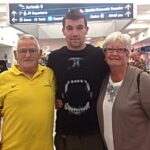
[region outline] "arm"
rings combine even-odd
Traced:
[[[54,70],[55,67],[53,66],[55,66],[53,62],[56,62],[54,61],[53,60],[53,52],[49,54],[47,63],[47,67],[51,68],[54,72],[55,68]],[[55,108],[58,109],[62,108],[63,106],[63,101],[60,99],[56,98],[55,103]],[[56,80],[56,92],[57,90],[57,78]],[[57,95],[57,94],[56,93],[56,95]]]
[[[53,65],[53,52],[51,52],[48,56],[48,58],[46,66],[50,68],[54,68],[52,67]]]
[[[140,76],[140,80],[139,78],[140,82],[139,89],[139,94],[142,106],[148,118],[150,119],[150,91],[149,93],[150,85],[150,75],[147,73],[143,72]]]
[[[58,109],[59,109],[63,107],[63,101],[60,99],[56,99],[55,102],[55,108]]]

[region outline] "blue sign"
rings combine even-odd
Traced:
[[[44,23],[61,22],[64,16],[69,10],[74,9],[80,9],[81,12],[86,16],[87,20],[92,21],[108,20],[121,19],[129,19],[133,18],[133,4],[129,3],[110,3],[106,4],[102,3],[94,4],[60,4],[40,3],[34,4],[30,3],[10,3],[9,6],[9,14],[10,24],[16,24],[21,23],[19,24],[25,23],[29,24],[30,23]]]
[[[150,52],[150,46],[144,46],[146,47],[141,47],[140,50],[142,52]]]

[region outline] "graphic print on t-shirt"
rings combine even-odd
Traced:
[[[65,102],[64,107],[64,109],[68,111],[72,114],[79,115],[84,113],[90,109],[90,101],[93,95],[90,84],[88,81],[87,76],[88,71],[87,68],[88,67],[83,58],[81,57],[70,57],[67,62],[67,66],[66,75],[68,77],[65,81],[64,85],[65,85],[63,90],[62,97],[63,98]]]

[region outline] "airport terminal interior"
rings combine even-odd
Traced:
[[[77,8],[81,10],[87,16],[88,20],[89,32],[86,38],[86,43],[92,44],[96,46],[102,46],[104,40],[106,36],[112,32],[116,31],[120,31],[130,35],[132,39],[132,47],[131,51],[130,62],[132,65],[136,65],[141,68],[148,72],[149,72],[150,68],[150,8],[150,4],[123,3],[115,3],[79,4],[68,4],[70,3],[62,4],[56,4],[46,3],[48,4],[40,3],[0,3],[0,60],[3,60],[7,62],[7,68],[11,67],[15,62],[13,54],[13,50],[15,46],[16,41],[21,35],[25,33],[34,35],[39,41],[41,47],[43,51],[43,56],[41,59],[42,64],[45,65],[47,59],[47,55],[52,51],[61,47],[66,44],[64,37],[62,33],[62,18],[65,12],[72,8]]]

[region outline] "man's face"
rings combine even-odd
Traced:
[[[65,37],[66,37],[67,47],[72,50],[80,50],[84,48],[85,46],[85,35],[86,35],[88,31],[88,27],[85,26],[84,19],[80,18],[82,19],[75,20],[67,19],[65,21],[65,25],[62,30]]]
[[[17,61],[19,65],[20,70],[23,71],[23,72],[29,74],[27,73],[34,72],[36,69],[37,71],[38,61],[40,57],[42,52],[38,49],[36,41],[35,41],[32,39],[24,39],[19,42],[18,50],[17,50],[14,52],[15,58]]]

